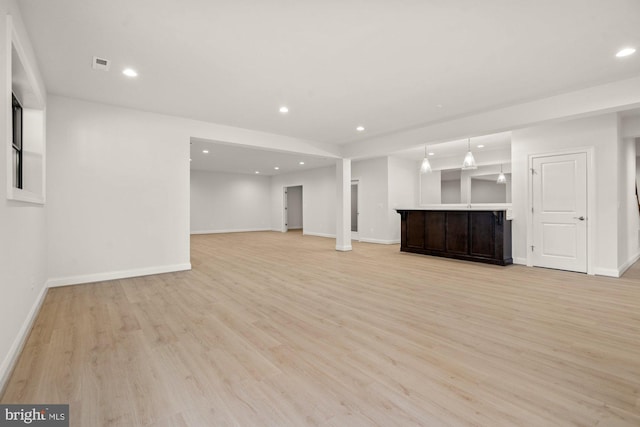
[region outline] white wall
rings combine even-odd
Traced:
[[[634,138],[622,138],[621,178],[621,190],[621,204],[623,208],[622,212],[624,213],[620,219],[620,223],[623,228],[619,234],[622,237],[619,242],[619,269],[622,271],[626,270],[631,264],[637,260],[640,254],[640,216],[638,208],[638,204],[635,192],[636,166],[636,146]]]
[[[639,192],[640,190],[640,156],[636,156],[636,183],[638,186]],[[639,154],[640,154],[640,150],[638,150],[638,145],[636,142],[636,153]]]
[[[192,137],[238,144],[333,157],[337,150],[336,146],[216,124],[88,102],[53,95],[49,100],[47,116],[48,145],[47,149],[48,205],[48,262],[50,285],[70,284],[178,270],[189,268],[190,200],[189,142]],[[332,204],[318,209],[332,209]]]
[[[636,190],[636,184],[638,187],[638,191],[640,194],[640,157],[637,156],[640,152],[638,149],[638,143],[640,139],[632,139],[636,156],[631,166],[635,170],[633,178],[634,181],[630,185],[634,193],[634,196],[631,203],[630,203],[628,224],[629,242],[629,250],[630,254],[639,253],[640,251],[640,202],[635,194]]]
[[[486,135],[498,132],[535,127],[542,123],[573,117],[585,117],[607,112],[640,107],[640,75],[631,78],[552,96],[523,103],[437,122],[394,133],[391,138],[387,135],[368,138],[346,145],[342,153],[344,156],[355,159],[359,158],[385,155],[390,152],[399,151],[415,147],[417,142],[433,144],[464,138],[468,135]]]
[[[617,159],[618,165],[617,169],[618,195],[618,236],[617,245],[618,267],[620,269],[622,260],[626,261],[629,254],[628,249],[629,238],[628,233],[622,231],[627,229],[627,222],[629,202],[628,191],[629,183],[627,179],[628,175],[627,158],[626,160],[627,148],[626,143],[621,135],[621,128],[622,122],[621,117],[617,114],[617,127],[616,131],[617,143]]]
[[[617,114],[613,113],[599,116],[556,123],[514,131],[512,135],[512,192],[514,217],[513,224],[513,256],[515,262],[525,263],[527,254],[527,210],[530,206],[529,195],[528,159],[531,154],[553,153],[559,150],[593,147],[595,152],[592,166],[595,176],[595,183],[588,183],[594,186],[595,199],[590,202],[595,208],[595,218],[589,217],[594,239],[589,245],[593,255],[593,265],[595,274],[616,275],[618,270],[618,136]]]
[[[192,234],[205,233],[269,230],[271,226],[268,206],[270,202],[270,177],[257,175],[239,174],[192,170],[190,174],[191,178],[190,219],[190,229]]]
[[[303,229],[303,186],[295,186],[293,187],[289,187],[287,191],[287,199],[288,229]]]
[[[461,171],[460,188],[460,197],[461,203],[506,203],[509,198],[506,192],[512,190],[510,186],[501,185],[501,187],[491,189],[488,185],[478,184],[476,190],[480,194],[473,194],[474,189],[472,183],[477,181],[473,177],[481,177],[485,175],[492,174],[496,175],[500,173],[501,168],[500,164],[481,165],[474,169]],[[512,166],[508,163],[501,169],[506,173],[510,173]],[[491,202],[483,201],[491,199],[492,195],[491,193],[495,193],[495,200]],[[504,194],[497,194],[499,191],[504,192]]]
[[[401,158],[392,157],[388,157],[388,195],[389,199],[388,222],[388,229],[385,243],[400,243],[400,216],[395,209],[399,208],[416,207],[418,204],[418,195],[420,174],[419,173],[419,163],[414,161]]]
[[[443,204],[457,204],[461,203],[461,179],[456,179],[454,180],[443,180],[441,183],[441,199]]]
[[[506,192],[507,188],[505,184],[499,184],[494,181],[479,179],[470,179],[471,187],[471,203],[507,203],[507,196]]]
[[[412,160],[382,157],[352,163],[352,179],[359,181],[360,204],[359,209],[359,240],[377,243],[394,243],[399,241],[400,217],[395,211],[394,207],[413,207],[417,205],[418,189],[418,165]],[[283,188],[302,185],[304,194],[303,201],[303,212],[304,234],[335,237],[335,210],[336,206],[335,179],[335,167],[331,167],[274,176],[271,181],[271,227],[275,230],[283,230]]]
[[[623,117],[619,113],[618,118],[618,148],[619,163],[618,172],[620,209],[619,209],[618,269],[621,274],[636,261],[640,258],[640,214],[638,210],[638,201],[636,196],[638,141],[640,134],[640,115]]]
[[[43,182],[45,147],[44,135],[42,131],[44,128],[44,114],[43,110],[25,109],[23,111],[23,189],[36,194],[44,194]]]
[[[55,96],[50,96],[47,120],[48,142],[47,174],[48,178],[48,272],[52,285],[58,285],[190,268],[189,247],[189,135],[162,116]]]
[[[443,203],[442,198],[442,189],[443,185],[441,180],[442,174],[440,170],[435,170],[428,173],[420,174],[419,180],[420,186],[419,204],[424,205],[435,204],[439,204]]]
[[[336,173],[335,166],[273,176],[271,180],[270,199],[271,221],[271,230],[282,231],[284,224],[283,215],[284,209],[284,187],[303,186],[303,216],[304,234],[315,235],[335,238],[336,230]]]
[[[353,180],[359,180],[359,198],[360,202],[359,211],[359,241],[386,241],[390,239],[388,218],[389,206],[388,161],[386,157],[379,157],[379,158],[363,160],[352,163],[351,175]]]
[[[418,189],[418,164],[410,160],[386,157],[364,160],[352,163],[352,180],[359,180],[359,240],[376,243],[399,243],[400,222],[399,215],[393,210],[397,207],[413,207],[417,205]],[[303,212],[304,234],[335,237],[335,222],[336,196],[335,167],[331,167],[274,176],[271,181],[271,226],[273,230],[283,230],[283,187],[303,185]]]
[[[510,147],[505,147],[503,148],[490,150],[488,149],[480,149],[472,150],[477,164],[479,168],[498,165],[498,171],[500,164],[504,164],[505,168],[507,168],[511,160],[511,151]],[[444,157],[434,157],[430,158],[430,162],[434,170],[460,170],[466,152],[458,153],[460,154]]]
[[[7,102],[0,102],[0,133],[3,143],[0,154],[0,388],[1,393],[21,346],[29,331],[30,322],[34,317],[45,291],[46,273],[46,257],[45,206],[7,200],[7,154],[5,137],[9,131],[10,125],[6,118],[10,115]],[[2,22],[0,34],[0,58],[2,58],[0,69],[0,91],[3,100],[10,100],[11,89],[7,84],[7,49],[6,14],[12,14],[14,26],[23,45],[29,61],[37,76],[41,92],[46,92],[36,66],[37,62],[33,52],[15,1],[11,0],[0,0],[0,18]]]
[[[621,118],[622,124],[622,138],[632,138],[636,139],[636,144],[640,144],[640,143],[636,138],[640,138],[640,114],[625,116]],[[639,154],[640,152],[636,147],[636,150]],[[635,146],[638,147],[638,145]]]

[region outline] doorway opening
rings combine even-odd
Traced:
[[[351,183],[351,228],[352,240],[359,240],[359,190],[359,181],[354,179]]]
[[[290,230],[298,230],[303,231],[303,188],[301,184],[297,186],[284,187],[284,224],[283,231],[286,232]]]

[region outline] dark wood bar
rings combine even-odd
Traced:
[[[506,219],[505,210],[434,210],[412,209],[396,209],[401,216],[401,251],[459,259],[501,265],[513,264],[511,244],[511,220]]]

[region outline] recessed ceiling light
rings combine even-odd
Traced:
[[[277,166],[273,168],[276,170],[277,170],[281,169]]]
[[[629,56],[636,52],[636,49],[634,48],[628,47],[621,50],[616,53],[616,57],[624,57]]]
[[[122,71],[122,72],[125,76],[132,77],[137,77],[138,75],[138,73],[134,70],[130,68],[127,68]]]
[[[477,148],[483,148],[486,146],[482,144],[479,145],[477,145]]]
[[[202,151],[204,154],[208,154],[209,152],[209,150],[204,150]]]
[[[299,163],[300,165],[304,165],[306,163],[304,161],[300,161]]]
[[[436,108],[443,108],[443,105],[442,104],[438,104],[437,103]]]
[[[189,160],[191,163],[192,159],[192,158],[190,158]]]
[[[436,154],[433,152],[429,152],[428,154],[429,156],[433,156]]]
[[[255,174],[259,174],[260,172],[259,171],[255,171]]]
[[[359,126],[355,129],[359,132],[361,132],[365,130],[366,129],[362,126]]]
[[[279,108],[279,112],[283,114],[285,114],[289,112],[289,111],[288,107],[284,106],[282,106]]]

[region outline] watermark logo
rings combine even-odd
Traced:
[[[69,427],[69,405],[64,404],[46,405],[29,405],[0,405],[0,427],[11,426],[26,426],[49,427]]]

